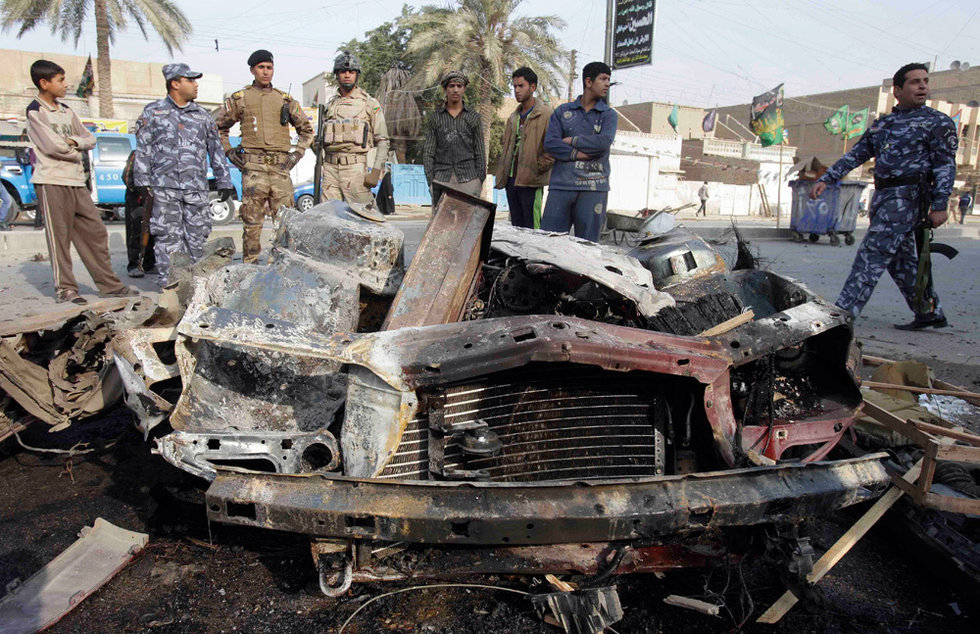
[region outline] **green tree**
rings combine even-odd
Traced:
[[[410,7],[404,4],[400,17],[393,21],[384,23],[372,30],[365,32],[363,39],[352,39],[342,44],[338,50],[352,52],[361,63],[362,71],[358,80],[358,85],[371,94],[376,96],[381,83],[382,76],[397,64],[401,69],[411,73],[414,65],[414,57],[406,55],[407,45],[411,32],[404,22],[414,13]]]
[[[406,52],[416,60],[413,83],[419,87],[433,86],[446,71],[457,68],[468,74],[476,89],[486,148],[489,153],[494,108],[492,94],[506,92],[511,73],[519,67],[528,66],[537,73],[541,90],[549,94],[558,94],[566,54],[553,32],[564,28],[565,22],[556,16],[522,17],[513,15],[523,0],[458,0],[449,7],[427,5],[401,21],[411,32]]]
[[[49,25],[52,35],[58,34],[63,42],[72,39],[76,48],[81,35],[84,18],[94,9],[96,28],[97,68],[99,99],[99,116],[109,118],[114,116],[112,97],[110,45],[114,43],[116,33],[128,26],[131,20],[137,25],[144,37],[148,39],[147,26],[152,27],[160,37],[170,54],[181,49],[192,29],[186,17],[172,0],[0,0],[0,29],[6,32],[16,27],[18,38],[45,22]]]

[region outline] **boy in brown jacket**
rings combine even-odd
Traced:
[[[95,138],[68,107],[58,101],[66,95],[65,70],[58,65],[46,60],[38,60],[31,65],[31,78],[38,90],[38,95],[27,108],[27,133],[35,148],[36,162],[32,178],[38,198],[38,213],[44,214],[46,236],[58,302],[88,303],[78,292],[78,285],[73,275],[70,248],[72,242],[103,297],[123,297],[139,295],[135,291],[123,285],[112,270],[108,246],[108,234],[87,188],[82,162],[83,153],[95,147]]]
[[[540,229],[543,187],[548,184],[554,159],[543,151],[543,141],[552,111],[548,106],[536,100],[534,96],[538,81],[537,75],[529,68],[523,67],[516,70],[512,76],[515,98],[520,104],[508,119],[502,142],[502,150],[495,172],[495,189],[505,188],[513,226]]]

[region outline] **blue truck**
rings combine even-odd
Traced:
[[[100,209],[104,211],[106,220],[122,219],[125,202],[125,185],[121,177],[127,158],[136,145],[135,135],[110,132],[95,132],[97,146],[89,152],[93,198]],[[37,204],[34,188],[30,181],[31,168],[25,143],[0,145],[0,179],[13,198],[14,204],[7,221],[12,222],[19,215],[32,222]],[[231,202],[223,203],[219,201],[212,175],[209,170],[210,185],[213,192],[211,208],[213,224],[225,224],[235,218],[235,207]],[[231,165],[231,176],[237,199],[242,200],[242,175],[238,169]],[[237,145],[240,139],[232,138],[232,144]]]

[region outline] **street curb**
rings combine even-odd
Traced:
[[[45,232],[41,230],[36,231],[29,227],[19,226],[8,232],[0,232],[0,260],[30,257],[36,254],[48,255]],[[746,240],[789,240],[793,233],[791,229],[755,224],[759,221],[739,222],[738,218],[734,218],[734,223]],[[704,239],[718,239],[731,229],[732,224],[728,219],[720,217],[718,219],[698,220],[679,218],[678,223]],[[958,239],[980,239],[980,224],[947,225],[935,230],[934,239],[938,241]],[[387,222],[427,222],[430,216],[428,207],[419,210],[399,211],[386,217]],[[214,227],[209,239],[231,236],[240,252],[242,231],[240,224],[231,224]],[[122,223],[107,225],[110,250],[125,249],[125,229]],[[274,234],[272,224],[267,221],[262,232],[262,242],[268,242]],[[868,229],[861,227],[852,232],[856,241],[860,241]],[[496,222],[508,222],[507,213],[497,213]],[[828,244],[828,238],[823,234],[817,244]]]

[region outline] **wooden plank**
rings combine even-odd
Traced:
[[[698,336],[713,336],[725,333],[737,327],[754,320],[754,311],[750,309],[749,310],[716,325],[700,333]]]
[[[884,364],[889,363],[896,363],[896,361],[880,357],[869,355],[862,355],[863,364],[872,367],[877,367]]]
[[[929,388],[871,381],[864,381],[861,386],[873,389],[886,389],[925,394],[944,395],[959,397],[965,400],[972,399],[980,399],[980,394],[968,391],[952,390]]]
[[[678,595],[669,595],[664,599],[664,603],[668,605],[684,608],[696,611],[706,615],[715,616],[720,616],[720,606],[715,604],[691,598]]]
[[[956,385],[939,379],[933,378],[932,383],[935,386],[942,389],[963,392],[968,392],[968,390]],[[976,406],[980,406],[980,394],[976,397],[961,397],[965,400]]]
[[[900,488],[892,487],[881,498],[815,563],[811,572],[807,577],[807,581],[814,584],[820,581],[897,501],[904,494]],[[791,591],[787,590],[757,621],[758,623],[771,624],[777,623],[799,600]],[[902,478],[911,483],[918,477],[922,464],[920,459]]]
[[[964,498],[942,495],[934,493],[927,493],[922,501],[922,505],[934,509],[954,513],[980,515],[980,499]]]
[[[919,430],[916,426],[898,417],[884,409],[867,400],[864,400],[864,413],[889,428],[907,437],[920,446],[926,447],[929,443],[934,441],[934,437],[929,435],[924,432]]]
[[[919,429],[927,433],[944,436],[965,442],[974,445],[980,445],[980,436],[962,430],[962,428],[948,428],[916,420],[908,421]],[[949,423],[951,427],[953,423]]]
[[[937,458],[943,460],[980,464],[980,447],[950,446],[944,446],[939,448]]]

